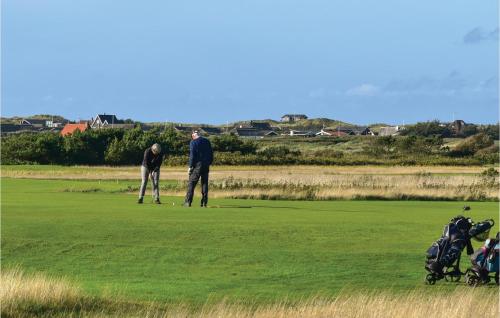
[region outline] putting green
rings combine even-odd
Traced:
[[[2,267],[19,266],[26,270],[65,276],[78,283],[89,293],[96,294],[108,291],[135,300],[158,300],[170,302],[201,303],[223,299],[257,302],[270,302],[286,298],[295,299],[317,295],[333,295],[344,289],[376,289],[405,290],[423,285],[423,262],[426,249],[440,234],[445,223],[452,217],[461,213],[463,202],[371,201],[340,201],[320,202],[298,201],[212,200],[209,209],[180,207],[183,198],[163,198],[164,205],[151,205],[149,197],[143,205],[135,204],[136,196],[119,191],[131,182],[11,179],[3,178],[2,183]],[[498,220],[498,202],[474,202],[469,204],[473,210],[466,213],[477,221],[487,218]],[[470,262],[464,256],[463,269]]]

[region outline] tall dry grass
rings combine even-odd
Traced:
[[[394,295],[373,293],[348,296],[342,296],[332,299],[315,299],[290,306],[285,304],[281,304],[259,307],[254,310],[249,310],[244,307],[224,304],[202,310],[197,317],[204,317],[281,318],[329,317],[348,318],[381,318],[394,317],[417,318],[468,317],[498,317],[499,310],[498,303],[498,297],[495,293],[476,290],[469,290],[464,292],[455,291],[447,295],[427,295],[421,292],[412,292],[402,295]],[[182,313],[177,317],[191,317]]]
[[[227,303],[208,304],[197,310],[185,305],[133,304],[122,301],[86,297],[79,288],[73,286],[66,281],[35,274],[28,275],[19,270],[3,270],[1,274],[1,291],[0,296],[2,317],[144,317],[152,318],[169,317],[183,318],[192,317],[222,318],[226,317],[259,318],[303,318],[312,317],[369,318],[396,317],[419,318],[434,318],[449,317],[460,318],[479,317],[483,318],[498,317],[499,311],[498,289],[484,288],[459,288],[452,292],[428,293],[424,290],[412,291],[402,294],[396,294],[371,292],[345,294],[330,299],[318,298],[291,303],[287,302],[269,305],[256,305],[252,306]]]
[[[499,177],[489,177],[480,175],[485,167],[455,167],[433,166],[422,167],[338,166],[245,166],[217,166],[212,168],[210,175],[210,183],[211,198],[265,199],[320,200],[382,199],[399,200],[411,199],[420,200],[453,200],[476,201],[499,199]],[[112,180],[127,179],[137,179],[137,188],[139,184],[138,167],[80,167],[59,167],[39,169],[28,169],[24,167],[12,167],[0,170],[3,177],[24,178],[86,179]],[[162,167],[161,180],[175,180],[176,184],[162,184],[162,195],[183,196],[186,189],[187,172],[182,168]],[[131,188],[123,190],[136,193],[138,189]],[[86,192],[100,191],[100,188],[93,188]]]
[[[407,199],[480,201],[485,200],[498,200],[498,178],[475,175],[437,175],[427,174],[405,175],[361,175],[353,174],[325,175],[279,175],[270,173],[266,178],[256,178],[238,179],[231,176],[224,179],[215,179],[210,182],[210,195],[215,198],[268,199],[317,200],[325,200],[380,199],[403,200]],[[180,181],[177,185],[165,185],[162,189],[163,194],[172,195],[182,195],[186,185]]]
[[[270,176],[285,176],[290,175],[299,178],[310,176],[335,175],[400,175],[428,173],[433,174],[445,174],[464,175],[481,173],[486,168],[478,166],[302,166],[212,166],[211,171],[211,178],[215,180],[224,179],[230,177],[241,179],[253,178],[257,179],[266,178]],[[0,171],[0,177],[21,178],[60,179],[89,179],[112,180],[127,180],[140,179],[139,167],[128,166],[122,167],[94,166],[77,166],[67,167],[57,166],[51,167],[45,166],[43,170],[24,166],[5,166]],[[171,167],[163,166],[162,171],[162,178],[173,180],[186,180],[186,169],[182,167]]]
[[[56,279],[39,274],[28,274],[19,269],[2,270],[0,277],[0,290],[1,312],[1,317],[16,317],[31,316],[27,313],[34,311],[46,312],[54,311],[58,312],[67,308],[75,308],[80,307],[84,299],[79,288],[60,278]]]

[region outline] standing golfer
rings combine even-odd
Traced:
[[[164,155],[163,155],[160,144],[155,143],[150,147],[145,150],[142,164],[141,169],[142,182],[141,184],[138,202],[139,204],[143,204],[143,199],[148,181],[149,177],[151,177],[153,188],[154,203],[161,204],[159,196],[159,185],[160,167],[162,163]]]
[[[206,207],[208,200],[208,184],[209,168],[213,160],[213,151],[209,140],[199,135],[199,131],[193,131],[191,136],[192,140],[190,146],[189,167],[188,172],[189,177],[187,193],[185,199],[184,206],[190,207],[192,203],[194,190],[201,176],[201,193],[202,191],[201,207]]]

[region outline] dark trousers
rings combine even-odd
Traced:
[[[202,194],[201,205],[206,206],[208,202],[208,186],[209,166],[205,166],[200,163],[198,163],[194,168],[189,177],[187,192],[185,198],[185,202],[191,205],[193,198],[195,188],[201,177],[201,190]]]

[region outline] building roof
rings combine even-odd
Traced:
[[[119,124],[124,122],[122,120],[118,120],[116,116],[114,115],[109,115],[103,114],[105,115],[98,115],[102,122],[107,121],[109,125],[110,124],[112,123]]]
[[[306,118],[308,117],[304,114],[286,114],[284,115],[280,118],[287,117],[299,117]]]
[[[316,134],[316,135],[321,136],[333,136],[338,137],[345,136],[348,134],[344,131],[340,131],[332,129],[324,129],[317,133]]]
[[[22,119],[20,122],[21,125],[27,124],[30,125],[45,125],[47,120],[43,119]]]
[[[1,133],[10,133],[19,131],[24,130],[31,130],[32,127],[29,125],[24,125],[10,124],[6,124],[2,123],[1,125],[0,123],[0,129]]]
[[[201,134],[212,135],[217,135],[222,133],[221,129],[217,127],[204,127],[184,126],[175,126],[174,129],[180,132],[186,133],[190,133],[196,130],[200,132]]]
[[[358,126],[344,127],[340,126],[336,128],[336,130],[345,132],[348,134],[357,134],[355,135],[370,133],[371,131],[369,127],[363,126]]]
[[[65,125],[61,132],[62,137],[63,136],[66,136],[71,134],[78,130],[82,132],[88,129],[89,128],[88,124],[84,123],[85,124],[69,124],[69,123]]]
[[[257,122],[251,121],[250,124],[251,128],[254,128],[258,130],[272,130],[272,129],[271,125],[267,122]]]
[[[258,129],[251,127],[236,127],[230,131],[230,133],[235,134],[241,137],[261,137],[272,136],[276,136],[279,134],[272,130],[273,129],[265,130]]]
[[[243,136],[250,137],[254,136],[252,137],[262,136],[262,131],[260,131],[254,128],[236,128],[235,130],[237,135],[240,136],[245,137]]]
[[[122,120],[116,119],[118,118],[114,115],[104,114],[98,114],[94,120],[93,123],[99,118],[101,122],[101,123],[105,123],[105,122],[110,125],[115,124],[124,124],[124,121]]]
[[[264,131],[264,136],[278,136],[278,133],[273,130],[265,132]]]

